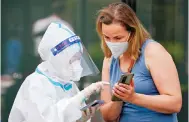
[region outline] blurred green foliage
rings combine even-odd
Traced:
[[[183,44],[181,42],[171,41],[161,41],[161,43],[167,50],[171,55],[176,63],[180,63],[184,61],[183,59],[184,57],[184,49],[183,51],[184,47]]]

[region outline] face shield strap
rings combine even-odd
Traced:
[[[73,44],[78,43],[82,42],[81,41],[79,36],[73,35],[75,36],[72,36],[61,42],[53,48],[51,50],[52,54],[55,56],[66,48]]]

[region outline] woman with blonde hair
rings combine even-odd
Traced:
[[[104,53],[105,57],[103,62],[102,77],[102,81],[110,82],[111,86],[106,86],[102,92],[101,90],[101,98],[107,103],[101,107],[101,112],[103,117],[105,121],[133,122],[177,122],[177,114],[180,110],[182,105],[182,98],[179,80],[177,70],[172,58],[170,54],[164,49],[162,45],[152,39],[150,35],[147,31],[142,25],[136,15],[130,7],[124,3],[113,3],[108,6],[100,10],[98,15],[96,24],[98,33],[102,41],[102,49]],[[133,80],[131,81],[130,86],[122,83],[117,83],[122,75],[127,73],[130,72],[134,74]],[[111,101],[112,95],[116,96],[116,97],[121,99],[123,101]]]

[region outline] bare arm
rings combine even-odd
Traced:
[[[171,56],[160,44],[156,43],[149,43],[145,51],[145,54],[146,64],[149,69],[155,84],[160,94],[161,95],[153,96],[142,95],[138,94],[137,97],[137,98],[141,98],[139,102],[135,101],[137,103],[141,102],[140,103],[141,105],[151,109],[157,111],[165,113],[172,113],[179,112],[181,108],[182,104],[182,98],[181,93],[180,84],[176,67],[173,61]]]
[[[119,84],[121,85],[115,85],[114,91],[113,93],[118,97],[125,101],[131,102],[132,103],[158,112],[165,113],[178,113],[180,110],[182,105],[182,101],[180,85],[177,71],[174,63],[170,55],[160,44],[156,43],[149,43],[146,48],[145,51],[145,59],[146,65],[150,72],[152,76],[154,82],[160,94],[161,95],[147,95],[136,93],[134,91],[134,87],[131,85]]]
[[[101,110],[102,115],[105,121],[112,121],[117,119],[118,118],[121,111],[122,106],[122,102],[112,102],[111,99],[111,90],[110,86],[105,86],[101,92],[101,99],[105,101],[106,104],[102,106],[100,110]],[[105,58],[103,63],[102,76],[102,81],[107,81],[107,82],[111,81],[109,79],[109,59]]]

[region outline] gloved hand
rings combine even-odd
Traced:
[[[70,99],[70,103],[73,104],[77,105],[79,108],[82,104],[83,103],[84,103],[86,99],[88,99],[90,96],[91,95],[96,92],[98,92],[102,89],[104,85],[109,85],[109,82],[104,81],[100,81],[100,82],[93,83],[87,87],[83,90],[78,93],[73,97]]]
[[[103,87],[105,85],[109,85],[109,82],[104,81],[100,81],[100,82],[93,83],[87,87],[85,88],[83,88],[85,89],[81,91],[81,94],[82,92],[87,100],[90,96],[91,95],[96,92],[96,93],[100,91]]]
[[[77,111],[79,108],[79,111],[81,106],[85,101],[85,100],[89,98],[90,96],[91,95],[96,92],[99,92],[102,88],[103,90],[103,86],[105,85],[109,85],[109,83],[104,81],[100,81],[100,82],[93,83],[87,87],[83,90],[77,93],[76,95],[69,99],[69,104],[76,107],[75,108]],[[93,107],[87,110],[85,111],[87,112],[81,111],[80,116],[81,116],[79,120],[77,121],[79,122],[83,122],[89,120],[90,118],[95,112],[99,107]]]
[[[79,122],[86,122],[87,121],[94,115],[97,110],[99,110],[99,106],[94,106],[96,107],[92,107],[85,109],[87,110],[82,111],[82,117],[78,120],[76,121]]]

